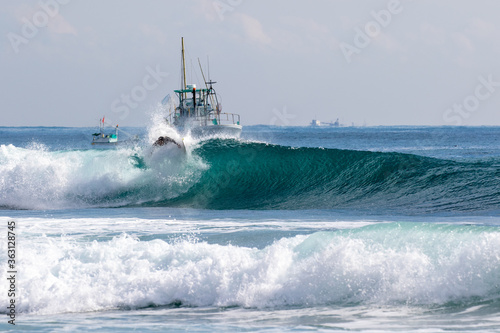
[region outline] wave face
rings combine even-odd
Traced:
[[[54,313],[94,311],[116,308],[126,309],[170,305],[201,306],[235,306],[260,308],[298,306],[303,307],[327,305],[349,306],[354,305],[447,305],[500,304],[500,235],[498,228],[481,226],[457,225],[381,223],[354,229],[316,232],[312,234],[282,238],[261,249],[229,245],[222,245],[183,239],[171,243],[161,239],[143,240],[125,234],[103,241],[83,242],[67,237],[40,237],[21,246],[23,274],[20,292],[23,296],[19,311],[26,313]],[[0,302],[4,310],[8,300],[4,297]],[[2,279],[0,285],[5,291],[7,280]]]
[[[492,162],[472,163],[456,162],[398,153],[388,153],[316,148],[295,148],[257,143],[215,139],[204,144],[195,151],[209,166],[198,182],[184,195],[162,203],[189,205],[197,207],[221,209],[334,209],[341,208],[367,210],[402,210],[406,212],[439,211],[473,211],[497,209],[500,203],[500,166]]]
[[[497,210],[500,205],[500,164],[494,160],[468,163],[443,160],[407,154],[314,148],[297,148],[228,139],[213,139],[193,144],[186,155],[176,147],[148,148],[128,148],[112,150],[49,151],[41,145],[26,149],[0,145],[0,207],[23,209],[49,209],[78,207],[163,206],[217,209],[355,209],[361,211],[399,212],[413,214],[433,212],[468,212]]]

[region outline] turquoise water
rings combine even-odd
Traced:
[[[15,329],[5,316],[0,329],[34,331],[360,331],[500,331],[500,167],[500,128],[402,127],[350,128],[310,128],[246,126],[240,140],[221,138],[195,140],[185,136],[187,155],[174,146],[152,149],[152,129],[130,128],[126,130],[143,138],[137,145],[98,150],[89,146],[93,128],[0,128],[0,221],[3,226],[2,247],[6,248],[7,220],[17,222],[18,310]],[[0,290],[8,290],[4,265]],[[0,308],[6,309],[8,297],[0,298]],[[7,251],[1,251],[1,261],[7,263]]]

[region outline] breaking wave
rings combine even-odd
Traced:
[[[185,240],[169,242],[160,239],[142,240],[125,234],[106,241],[80,242],[63,236],[59,238],[43,236],[21,247],[22,282],[19,286],[22,297],[18,310],[25,313],[49,313],[98,311],[108,309],[132,309],[156,306],[235,306],[260,308],[273,307],[333,305],[346,306],[363,304],[425,306],[437,304],[461,304],[469,306],[483,302],[500,304],[500,234],[497,228],[484,226],[382,223],[351,229],[326,231],[280,239],[262,249]],[[1,279],[0,288],[7,290],[7,279]],[[3,297],[0,306],[5,310],[7,299]]]
[[[500,163],[493,161],[471,162],[457,162],[407,154],[314,148],[294,148],[255,142],[216,138],[200,142],[186,141],[187,153],[173,145],[157,148],[134,147],[106,150],[82,150],[50,151],[41,145],[25,149],[9,145],[0,145],[0,206],[5,208],[26,209],[49,209],[79,207],[162,206],[220,209],[356,209],[364,211],[389,211],[405,213],[452,212],[467,212],[496,210],[500,205]]]

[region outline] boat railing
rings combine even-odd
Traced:
[[[196,115],[196,116],[192,115],[185,118],[194,123],[197,123],[204,126],[209,125],[240,125],[240,115],[232,113],[210,113],[203,116]],[[176,122],[176,120],[180,118],[180,113],[177,111],[173,111],[165,118],[168,124],[174,125]]]
[[[216,120],[218,124],[233,124],[240,125],[240,116],[239,114],[227,113],[219,113],[217,114],[213,114],[211,118],[211,121]]]

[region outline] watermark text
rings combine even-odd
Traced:
[[[28,44],[30,40],[36,37],[40,29],[46,27],[53,18],[59,14],[60,6],[68,4],[71,0],[47,0],[39,2],[40,9],[34,13],[30,20],[25,17],[21,20],[23,24],[20,33],[10,32],[7,35],[12,48],[16,54],[20,52],[20,46],[23,44]]]
[[[453,104],[453,106],[445,110],[443,114],[443,120],[452,125],[462,125],[464,120],[469,118],[472,113],[478,110],[482,102],[483,102],[490,98],[496,91],[497,87],[500,87],[500,82],[495,82],[491,73],[486,79],[483,75],[478,77],[479,84],[476,85],[473,93],[464,98],[462,102]]]
[[[8,302],[7,310],[8,322],[10,324],[15,325],[16,315],[16,277],[17,273],[16,266],[16,235],[15,231],[16,225],[15,221],[7,221],[7,265],[8,269],[7,272],[8,288],[7,292]]]

